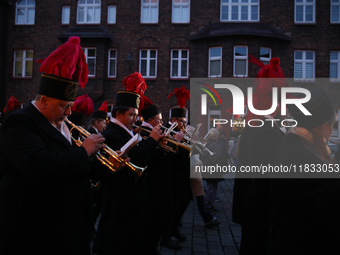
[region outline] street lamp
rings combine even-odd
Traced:
[[[129,73],[130,75],[132,71],[131,70],[132,56],[131,51],[129,51],[129,53],[126,59],[126,60],[129,64]]]

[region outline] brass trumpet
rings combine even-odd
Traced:
[[[196,127],[192,134],[183,127],[183,131],[186,135],[185,134],[184,139],[188,142],[192,143],[194,146],[199,152],[199,153],[203,155],[203,151],[205,151],[209,153],[210,157],[212,157],[215,153],[210,151],[207,147],[206,149],[206,145],[200,141],[195,139],[194,138],[202,124],[200,122]],[[208,132],[204,138],[202,139],[203,141],[208,139],[211,134],[211,132]],[[172,131],[175,133],[178,133],[174,131]]]
[[[129,162],[124,162],[124,159],[122,158],[113,150],[109,147],[107,146],[102,150],[106,153],[105,154],[111,157],[112,157],[112,161],[111,161],[107,158],[99,151],[95,155],[98,160],[104,165],[114,172],[120,170],[124,163],[124,165],[125,165],[131,170],[139,177],[143,172],[146,169],[141,167],[136,166]],[[77,139],[76,139],[72,136],[72,132],[74,129],[78,131],[83,138],[87,138],[91,134],[86,130],[83,127],[75,125],[75,124],[66,118],[65,119],[65,120],[71,127],[70,131],[71,135],[71,139],[74,141],[77,146],[81,146],[83,142]]]
[[[192,148],[193,146],[191,145],[178,142],[173,139],[172,138],[169,134],[171,131],[169,127],[169,129],[164,127],[166,130],[167,131],[165,135],[162,139],[164,141],[173,145],[173,147],[166,144],[164,144],[161,142],[158,143],[159,147],[163,148],[165,151],[173,153],[177,153],[179,147],[181,147],[188,151],[189,155],[190,156],[192,152]],[[134,125],[132,126],[136,128],[138,128],[141,132],[141,130],[151,133],[151,131],[140,126]],[[145,137],[142,138],[145,139]]]

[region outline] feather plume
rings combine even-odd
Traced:
[[[72,111],[80,113],[83,113],[89,116],[91,115],[94,109],[93,102],[91,98],[86,95],[81,95],[83,96],[78,96],[75,100],[74,104],[71,109]]]
[[[4,113],[8,112],[12,110],[15,110],[20,109],[20,104],[14,96],[11,96],[7,103],[7,104],[3,111]]]
[[[80,38],[75,36],[69,38],[67,42],[60,46],[45,59],[39,60],[35,62],[42,63],[39,69],[39,72],[43,72],[46,74],[50,74],[61,77],[78,81],[81,88],[84,88],[87,82],[88,76],[88,70],[84,53],[80,45]]]
[[[144,93],[147,87],[145,80],[140,73],[136,72],[134,73],[129,75],[124,78],[122,82],[123,83],[123,87],[125,86],[126,91],[131,91],[139,94],[142,96]]]
[[[103,111],[107,113],[108,112],[107,103],[105,100],[99,109],[97,110],[102,111]]]
[[[185,89],[185,87],[178,88],[180,89],[175,88],[173,93],[169,94],[167,98],[168,99],[173,95],[175,95],[176,96],[178,105],[182,108],[184,108],[186,104],[190,97],[190,91]]]

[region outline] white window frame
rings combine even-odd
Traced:
[[[335,0],[329,0],[331,1],[330,14],[330,22],[332,23],[336,23],[334,24],[340,23],[340,1],[336,2],[332,2]],[[336,14],[334,14],[334,9],[332,8],[337,7],[338,9],[338,13]],[[337,21],[333,21],[333,14],[336,15],[337,15],[337,19],[338,19]]]
[[[93,3],[88,3],[86,2],[90,0],[80,0],[78,1],[77,10],[77,24],[100,24],[101,18],[101,1],[99,0],[93,0]],[[86,17],[87,15],[88,9],[93,9],[92,13],[93,15],[93,21],[87,21]],[[79,20],[79,10],[82,9],[84,10],[84,20],[80,21]],[[98,21],[94,21],[96,20],[95,11],[96,8],[99,8],[99,12],[98,17],[99,15],[99,19]],[[83,2],[85,3],[80,3]],[[95,3],[98,2],[100,3]]]
[[[334,124],[333,125],[336,123],[337,123],[338,128],[336,129],[335,127],[332,133],[331,138],[334,140],[338,140],[339,142],[340,138],[340,117],[339,113],[340,115],[340,110],[336,110],[337,115],[337,119],[336,119]]]
[[[315,53],[314,51],[306,50],[308,51],[300,50],[295,50],[294,53],[294,81],[314,81],[315,79]],[[313,77],[311,78],[306,78],[306,64],[310,64],[311,62],[313,65]],[[296,78],[295,75],[296,64],[300,64],[301,62],[302,66],[302,78]],[[313,54],[313,60],[310,60],[306,59],[306,53],[308,52],[312,52]],[[296,59],[295,57],[295,53],[297,53],[298,52],[302,52],[302,59]]]
[[[260,61],[261,61],[265,64],[269,64],[272,54],[272,52],[271,48],[265,47],[260,47]],[[267,58],[265,57],[261,57],[261,49],[264,49],[269,50],[269,57]]]
[[[152,0],[141,0],[141,9],[140,22],[144,24],[154,24],[158,23],[159,9],[159,0],[155,0],[158,2],[156,3],[151,3]],[[151,9],[156,7],[157,11],[157,16],[156,20],[151,20]],[[143,9],[148,9],[148,17],[145,17],[145,15],[143,15]]]
[[[209,55],[208,72],[208,77],[222,77],[222,47],[218,46],[220,47],[210,47],[209,50]],[[220,67],[219,74],[217,75],[211,75],[211,63],[212,61],[216,61],[219,60],[220,62]],[[215,49],[218,48],[221,50],[221,55],[219,56],[211,56],[211,50],[214,49]]]
[[[90,69],[89,71],[88,77],[95,77],[96,75],[96,57],[97,51],[95,47],[83,47],[84,55],[85,53],[86,62],[87,64],[89,59],[94,59],[94,73],[92,73],[94,74],[90,73]],[[94,58],[93,56],[88,56],[88,50],[91,50],[89,49],[93,49],[95,50],[95,54]]]
[[[157,76],[157,61],[158,51],[155,49],[141,49],[140,52],[139,73],[140,72],[144,78],[156,78]],[[155,60],[155,74],[154,76],[150,75],[150,62],[151,60]],[[142,74],[142,60],[146,60],[146,74]],[[146,58],[142,57],[142,51],[147,51],[147,56]],[[153,58],[150,56],[151,51],[155,51],[155,58]]]
[[[108,78],[116,78],[117,74],[117,50],[113,48],[112,48],[108,50]],[[115,74],[114,75],[110,75],[111,60],[114,60],[114,70]],[[111,51],[115,51],[115,55],[113,58],[111,55]]]
[[[294,9],[294,20],[296,24],[306,24],[315,23],[315,10],[316,6],[315,4],[315,0],[311,0],[314,2],[306,2],[310,0],[295,0]],[[306,8],[310,6],[314,7],[313,8],[313,20],[311,21],[306,21]],[[298,21],[296,20],[297,10],[297,6],[302,6],[303,8],[303,19],[302,21]],[[301,1],[302,2],[297,2],[297,1]]]
[[[185,49],[172,49],[171,52],[170,72],[170,77],[173,79],[185,79],[189,78],[189,50]],[[186,75],[182,76],[181,72],[182,66],[182,61],[185,60],[187,61],[186,66]],[[173,63],[174,61],[178,61],[177,74],[178,74],[177,76],[173,76]],[[174,51],[178,51],[178,57],[176,58],[173,57],[173,53]],[[186,58],[182,57],[183,50],[187,52],[187,56]]]
[[[257,0],[257,4],[256,2],[252,2],[252,0],[248,0],[248,2],[242,2],[242,0],[238,0],[238,2],[232,2],[232,0],[221,0],[220,5],[220,21],[225,22],[259,22],[260,13],[260,0]],[[233,7],[237,7],[238,11],[238,18],[236,19],[232,19],[232,11]],[[246,7],[247,9],[248,15],[247,19],[242,19],[242,9]],[[252,19],[252,7],[257,7],[257,17],[256,19]],[[225,8],[229,9],[228,10],[228,16],[227,18],[223,18],[223,14],[222,10]]]
[[[330,57],[330,64],[336,64],[337,66],[337,78],[331,78],[330,76],[330,81],[333,82],[340,82],[340,51],[332,51],[329,53],[336,53],[337,55],[337,60],[332,60]]]
[[[248,77],[248,46],[244,45],[235,45],[233,51],[233,77]],[[244,60],[246,64],[246,73],[247,74],[243,75],[236,74],[236,60]],[[242,47],[246,48],[246,52],[245,56],[236,56],[235,53],[236,53],[235,50],[238,47]]]
[[[31,61],[32,63],[32,74],[33,76],[33,55],[32,57],[32,58],[26,57],[28,51],[30,51],[32,52],[32,56],[34,53],[34,51],[32,50],[16,49],[15,51],[14,49],[13,60],[13,77],[16,78],[32,78],[32,76],[28,76],[27,77],[25,72],[26,68],[26,63],[27,61]],[[21,61],[21,69],[22,75],[20,76],[15,76],[16,70],[16,61]],[[23,56],[21,57],[16,57],[16,53],[19,51],[23,51]]]
[[[190,23],[190,0],[172,0],[172,23]],[[183,20],[183,9],[186,7],[188,7],[188,20]],[[176,21],[174,18],[175,10],[177,8],[179,8],[180,15],[180,20]],[[175,1],[179,1],[179,3],[175,3]],[[185,3],[183,3],[183,1],[188,1]]]
[[[116,6],[114,5],[110,5],[108,6],[107,19],[107,23],[110,24],[116,24]],[[110,19],[111,15],[113,15],[112,20],[111,22]],[[112,9],[113,13],[112,14],[110,13],[110,9]]]
[[[15,18],[15,24],[18,25],[34,25],[35,23],[35,2],[34,0],[34,5],[32,4],[28,4],[27,1],[29,0],[21,0],[23,1],[27,4],[19,5],[17,4],[22,1],[16,1]],[[18,21],[18,10],[22,10],[24,14],[24,22],[20,23]],[[28,19],[28,11],[30,10],[34,10],[34,13],[33,22],[30,22]]]
[[[70,24],[70,7],[69,5],[65,5],[63,6],[62,7],[62,19],[61,23],[67,25],[65,24]]]

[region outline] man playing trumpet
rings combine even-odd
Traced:
[[[97,239],[94,245],[94,252],[100,255],[105,254],[140,254],[141,250],[140,235],[141,217],[140,219],[141,203],[141,194],[142,182],[140,181],[143,175],[136,182],[136,175],[126,167],[124,167],[114,174],[103,180],[103,205],[102,212],[97,232]],[[115,106],[112,112],[111,120],[106,128],[102,133],[106,140],[107,145],[114,150],[120,150],[128,141],[136,135],[133,130],[133,125],[137,120],[138,110],[141,97],[139,94],[132,91],[118,91]],[[149,160],[157,154],[157,149],[158,141],[164,136],[161,129],[158,126],[153,128],[148,138],[140,142],[128,151],[128,156],[133,164],[144,167],[147,166]],[[134,238],[134,244],[131,244],[131,238]]]
[[[94,134],[87,137],[79,148],[73,146],[68,127],[64,122],[65,118],[71,115],[71,108],[76,97],[78,85],[85,86],[87,79],[87,67],[84,54],[78,37],[71,37],[66,43],[60,46],[43,62],[39,71],[43,72],[38,94],[35,99],[26,107],[15,112],[8,116],[1,126],[0,135],[0,160],[3,171],[3,176],[0,182],[0,254],[4,255],[41,254],[55,255],[59,254],[90,255],[89,237],[90,209],[89,196],[90,188],[88,178],[90,170],[90,157],[100,149],[105,148],[103,136]],[[73,59],[74,68],[63,63],[66,57]],[[61,52],[69,52],[66,56]]]

